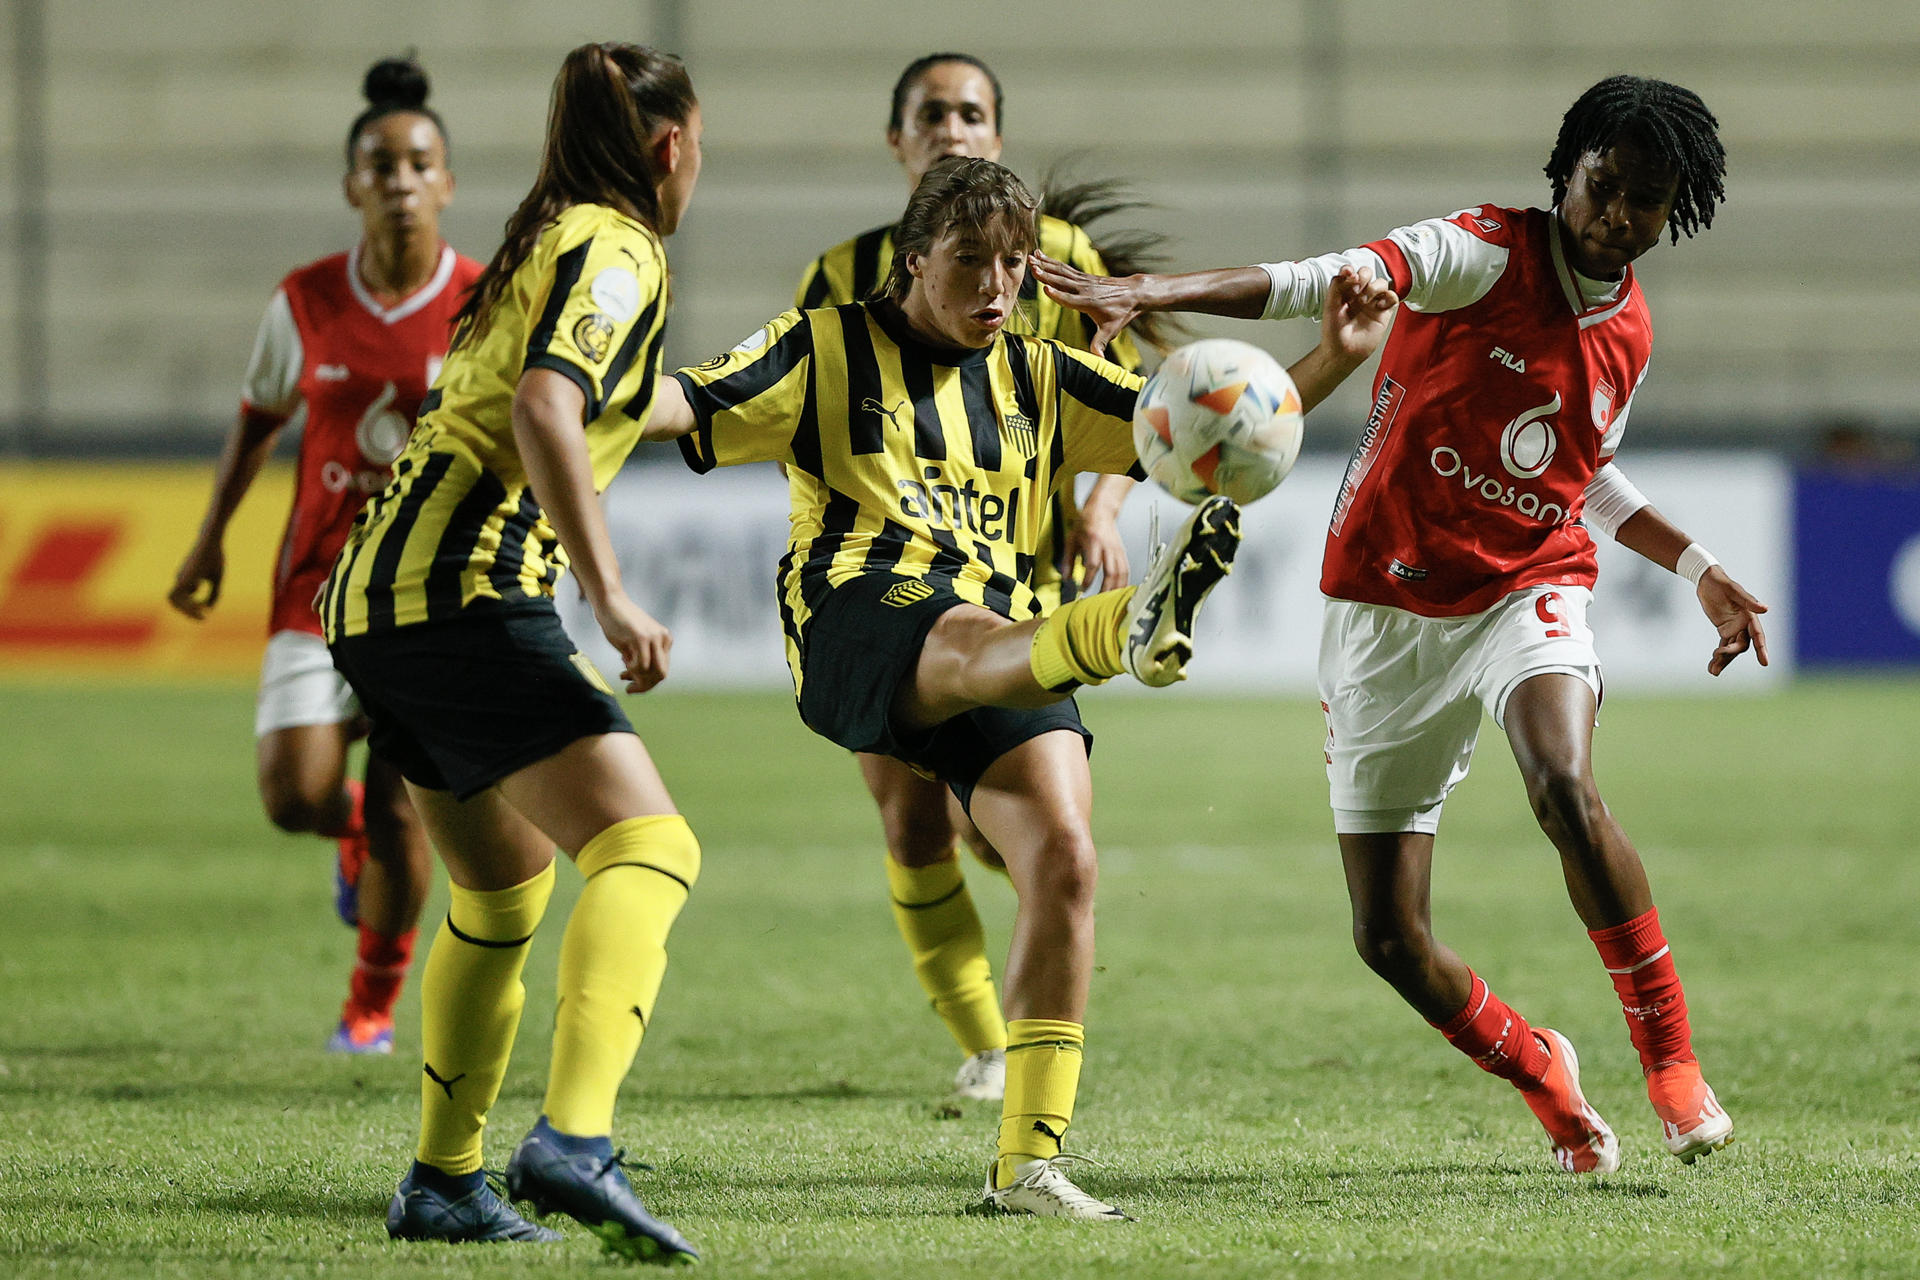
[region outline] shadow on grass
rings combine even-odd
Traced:
[[[866,1088],[845,1079],[779,1089],[757,1090],[718,1090],[654,1088],[648,1091],[652,1097],[683,1102],[726,1102],[831,1101],[845,1100],[854,1101],[922,1100],[925,1095],[923,1090]]]
[[[309,1189],[260,1190],[234,1190],[205,1195],[188,1195],[187,1203],[207,1212],[256,1218],[263,1217],[310,1221],[344,1227],[363,1228],[372,1223],[383,1223],[387,1207],[387,1199],[372,1199],[363,1194],[322,1187]]]

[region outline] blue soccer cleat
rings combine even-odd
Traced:
[[[539,1216],[562,1212],[588,1227],[610,1251],[638,1261],[682,1265],[696,1261],[699,1254],[673,1226],[652,1216],[632,1189],[623,1170],[624,1151],[615,1152],[608,1137],[577,1137],[554,1130],[543,1115],[515,1150],[507,1166],[505,1180],[509,1197],[530,1203]]]
[[[390,1238],[413,1241],[439,1241],[451,1243],[502,1242],[550,1243],[563,1239],[558,1233],[526,1220],[494,1193],[482,1174],[451,1175],[417,1161],[398,1186],[387,1213],[387,1228]]]
[[[355,1055],[389,1055],[393,1053],[394,1039],[393,1025],[390,1017],[375,1015],[348,1015],[343,1017],[327,1043],[328,1052]]]

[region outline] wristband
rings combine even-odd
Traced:
[[[1696,542],[1689,544],[1679,555],[1674,571],[1680,576],[1685,577],[1696,589],[1701,578],[1708,569],[1719,564],[1718,560]]]

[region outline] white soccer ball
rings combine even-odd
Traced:
[[[1243,505],[1265,495],[1286,478],[1297,460],[1303,435],[1302,403],[1291,377],[1269,353],[1247,343],[1229,339],[1205,339],[1175,349],[1142,388],[1133,416],[1136,451],[1148,475],[1175,498],[1195,504],[1220,493]]]

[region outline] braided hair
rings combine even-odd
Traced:
[[[1645,149],[1673,170],[1679,180],[1667,224],[1673,241],[1711,225],[1716,207],[1724,201],[1725,151],[1718,135],[1718,122],[1696,93],[1666,81],[1619,74],[1594,84],[1566,111],[1552,154],[1544,170],[1551,182],[1555,205],[1563,200],[1574,168],[1585,154],[1605,151],[1623,140]]]
[[[346,158],[350,171],[355,164],[355,148],[363,130],[388,115],[405,112],[422,115],[432,121],[445,144],[448,136],[444,123],[438,113],[426,105],[430,92],[430,82],[424,70],[410,51],[405,57],[386,58],[375,63],[365,74],[362,91],[368,105],[352,122],[346,139]]]

